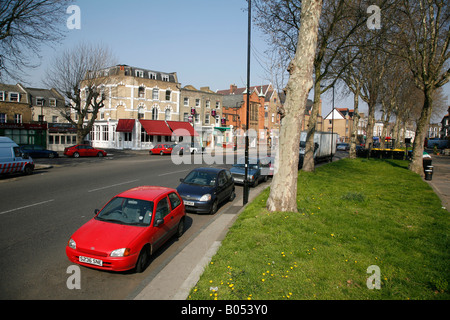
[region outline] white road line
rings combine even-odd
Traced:
[[[110,188],[117,186],[123,185],[125,184],[129,184],[140,180],[138,179],[130,181],[129,181],[116,184],[111,185],[98,188],[90,190],[87,192],[89,193],[105,189]]]
[[[186,170],[176,171],[168,173],[158,175],[159,177],[173,174],[185,172],[189,171],[189,169]]]
[[[41,205],[44,204],[55,201],[54,199],[50,200],[49,200],[33,204],[29,205],[14,209],[8,210],[9,211],[0,212],[0,216],[1,215],[12,212],[28,208],[35,206]]]

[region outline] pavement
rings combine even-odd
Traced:
[[[432,180],[425,180],[433,189],[442,201],[442,206],[446,208],[450,213],[450,156],[442,155],[438,155],[430,154],[432,158],[432,162],[433,170]]]
[[[209,263],[219,248],[229,229],[245,207],[241,196],[236,198],[231,205],[219,211],[209,224],[192,237],[192,241],[188,241],[188,244],[169,262],[160,270],[144,288],[138,288],[138,291],[129,299],[138,300],[186,300],[191,290],[197,283],[205,268]],[[265,189],[269,187],[269,183],[263,183],[254,188],[250,188],[248,204]]]

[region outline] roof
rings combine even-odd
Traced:
[[[119,197],[123,197],[136,199],[143,200],[153,200],[163,194],[170,192],[174,192],[176,190],[175,189],[157,186],[139,186],[141,187],[136,187],[123,192],[117,195]]]

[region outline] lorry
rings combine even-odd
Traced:
[[[331,161],[333,156],[336,152],[338,134],[329,132],[315,132],[314,137],[314,146],[315,144],[314,153],[314,160],[316,163],[324,160]],[[300,138],[299,161],[298,169],[301,169],[303,165],[303,161],[305,154],[307,135],[307,131],[302,131]]]
[[[20,147],[11,139],[7,137],[0,137],[0,174],[21,173],[28,175],[32,174],[35,166],[32,158],[27,155],[21,151]]]

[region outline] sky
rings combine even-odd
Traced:
[[[53,58],[64,50],[73,47],[82,42],[99,43],[109,46],[116,57],[118,63],[148,69],[165,72],[177,72],[178,79],[182,86],[191,85],[197,88],[209,86],[212,91],[228,89],[232,83],[245,88],[247,81],[247,54],[248,14],[246,10],[248,5],[246,0],[74,0],[73,4],[80,8],[81,28],[69,30],[66,25],[60,26],[66,33],[65,39],[52,47],[42,46],[40,67],[29,71],[28,86],[43,87],[42,79],[49,64]],[[264,66],[264,52],[268,49],[265,36],[254,24],[252,28],[251,81],[251,86],[271,83]],[[341,92],[335,92],[335,108],[353,108],[353,96],[345,97]],[[332,105],[331,90],[322,96],[324,116],[331,111]],[[445,95],[450,96],[450,84],[445,85]],[[363,103],[359,106],[364,113],[366,105]]]

